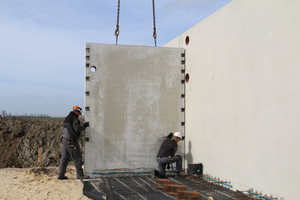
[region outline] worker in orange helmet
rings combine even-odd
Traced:
[[[80,138],[81,132],[81,131],[85,130],[85,128],[89,126],[89,122],[85,122],[83,126],[80,125],[80,122],[78,118],[82,115],[82,108],[76,105],[77,106],[73,106],[73,109],[65,119],[63,123],[62,140],[61,139],[62,145],[62,154],[59,169],[58,178],[59,180],[68,179],[65,175],[68,162],[70,156],[72,157],[76,170],[77,175],[77,179],[87,179],[90,177],[88,176],[84,176],[83,170],[82,167],[82,157],[79,145],[77,140]]]

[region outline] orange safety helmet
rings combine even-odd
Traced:
[[[82,108],[76,105],[74,106],[73,107],[73,111],[80,111],[78,112],[82,113]]]

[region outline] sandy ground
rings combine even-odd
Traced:
[[[45,199],[80,199],[85,200],[90,199],[83,195],[83,186],[82,182],[76,179],[76,172],[74,167],[68,165],[66,176],[69,178],[66,180],[58,180],[57,177],[58,168],[27,168],[23,169],[17,168],[4,168],[0,169],[0,199],[6,199],[10,200],[21,199],[36,199],[40,200]]]

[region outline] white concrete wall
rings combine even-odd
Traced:
[[[187,162],[202,162],[204,166],[204,172],[232,182],[234,189],[245,190],[252,188],[266,194],[284,198],[290,200],[296,200],[300,198],[300,59],[300,0],[235,0],[165,45],[167,47],[181,47],[186,49],[186,71],[190,76],[190,81],[186,85],[186,142]],[[190,40],[187,46],[185,40],[188,35]]]

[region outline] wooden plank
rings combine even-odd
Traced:
[[[38,161],[38,166],[41,168],[42,152],[42,148],[39,148],[39,153],[38,151],[39,156]]]

